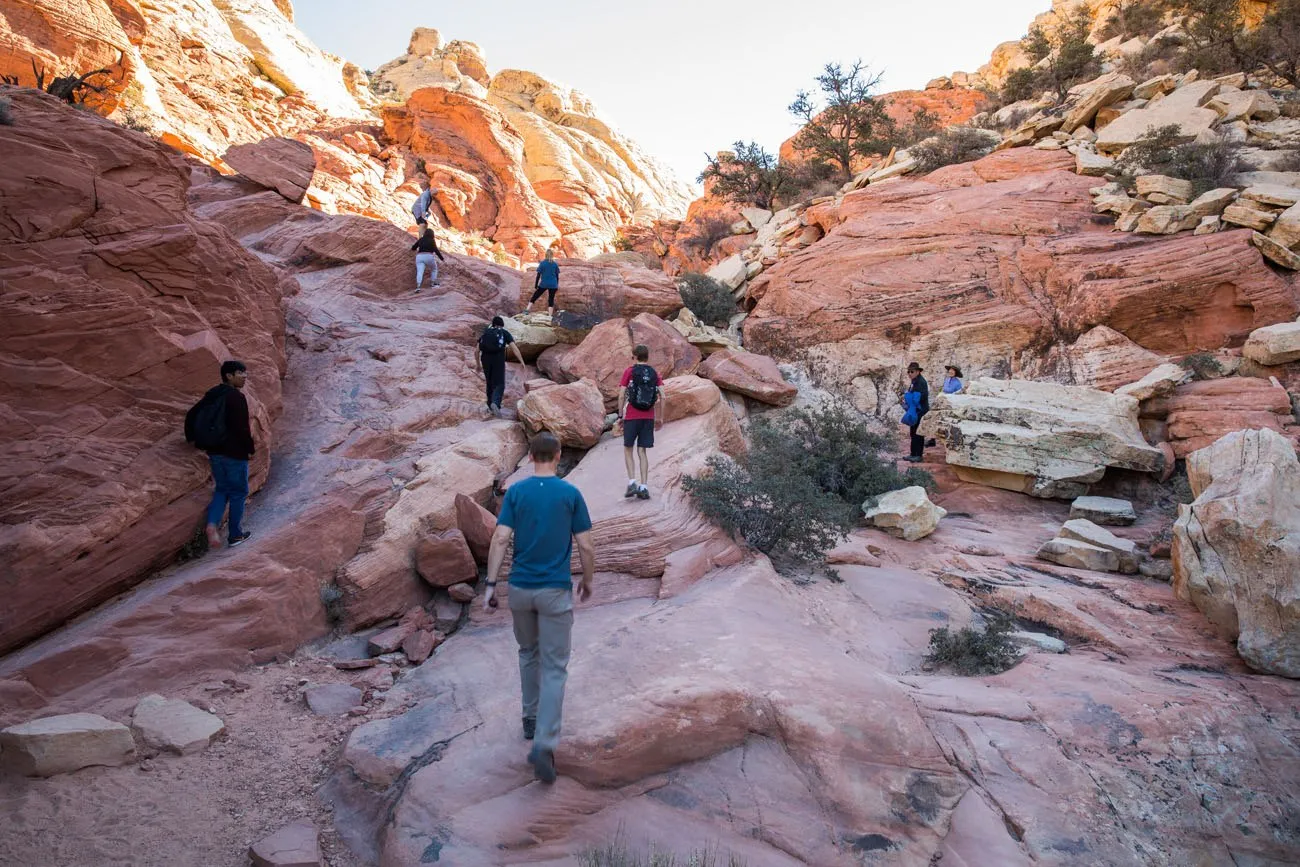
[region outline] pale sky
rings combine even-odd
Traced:
[[[653,3],[572,0],[548,4],[510,0],[443,2],[392,0],[296,0],[296,24],[321,47],[370,70],[404,53],[412,30],[419,25],[438,29],[445,40],[460,39],[479,43],[491,74],[506,68],[526,69],[589,95],[603,118],[675,170],[682,181],[692,184],[704,165],[704,153],[724,149],[737,139],[756,140],[772,151],[798,128],[786,108],[799,88],[813,89],[815,76],[826,62],[860,59],[885,72],[884,90],[920,88],[930,79],[958,70],[973,71],[987,61],[995,44],[1022,36],[1035,15],[1050,8],[1050,0],[924,0],[818,0],[807,5],[758,1],[725,4],[700,0],[659,0]]]

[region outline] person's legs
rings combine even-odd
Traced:
[[[426,264],[424,254],[417,254],[416,261],[416,275],[417,275],[416,290],[422,288]]]
[[[435,254],[429,254],[429,261],[431,285],[435,286],[439,285],[439,260]]]
[[[628,486],[625,492],[625,499],[635,496],[638,490],[634,454],[634,448],[637,436],[637,420],[631,420],[625,418],[623,422],[623,430],[625,465],[628,481]]]
[[[654,427],[655,423],[653,419],[645,419],[640,422],[641,427],[638,433],[638,447],[640,462],[640,483],[637,495],[640,499],[649,499],[648,482],[649,463],[648,456],[648,449],[654,446]]]
[[[924,437],[918,435],[917,430],[919,425],[919,421],[918,424],[912,424],[909,428],[911,438],[910,447],[910,458],[919,460],[923,457],[924,443]]]
[[[210,547],[217,547],[220,543],[219,528],[225,513],[229,499],[229,495],[221,456],[209,455],[210,467],[214,485],[214,493],[206,512],[206,524],[205,529]]]
[[[638,448],[639,461],[640,465],[640,482],[642,487],[646,487],[648,482],[648,471],[649,467],[648,450],[643,446]]]
[[[554,779],[553,753],[559,741],[562,722],[562,711],[571,647],[571,633],[573,621],[573,601],[571,588],[557,587],[536,591],[536,601],[541,669],[534,764],[538,775],[545,783]]]
[[[538,287],[533,294],[525,308],[525,313],[531,313],[533,304],[544,294],[549,290]]]
[[[518,646],[522,704],[522,718],[536,720],[538,713],[540,683],[539,654],[539,631],[538,612],[535,606],[535,597],[538,591],[511,586],[508,599],[512,615],[514,633]]]
[[[500,410],[504,395],[506,376],[505,359],[503,353],[499,358],[492,361],[484,371],[490,371],[490,383],[488,397],[488,403]]]
[[[555,298],[557,289],[548,289],[548,302],[549,314],[553,322],[554,320],[556,311],[555,308]]]
[[[245,535],[242,525],[242,519],[249,490],[249,461],[224,458],[227,463],[227,478],[229,502],[229,515],[228,538],[232,543],[242,540]]]

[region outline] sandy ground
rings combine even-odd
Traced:
[[[320,830],[322,854],[328,867],[355,867],[365,863],[347,849],[334,831],[330,810],[317,798],[317,790],[335,765],[349,731],[366,721],[386,714],[381,702],[367,716],[326,718],[312,715],[301,698],[300,683],[351,682],[352,673],[339,671],[323,660],[302,659],[248,670],[239,675],[234,688],[213,681],[171,694],[219,714],[227,727],[227,736],[199,754],[183,757],[142,752],[138,763],[118,768],[92,768],[43,780],[0,775],[0,865],[30,867],[182,867],[246,867],[248,846],[295,819],[311,818]],[[119,707],[94,711],[128,724],[130,702]]]

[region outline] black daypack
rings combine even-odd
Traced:
[[[633,367],[628,389],[628,401],[634,408],[644,411],[652,409],[658,398],[657,373],[652,366],[644,364],[637,364]]]
[[[502,353],[507,343],[507,333],[504,328],[488,327],[481,336],[478,343],[480,352],[486,354]]]
[[[210,399],[206,397],[198,402],[191,411],[192,419],[192,429],[187,432],[187,437],[195,447],[205,451],[218,451],[226,445],[227,438],[226,411],[226,394],[223,390]]]

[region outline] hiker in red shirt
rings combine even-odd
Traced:
[[[665,402],[661,380],[656,370],[648,364],[649,351],[647,345],[639,344],[634,348],[635,364],[624,371],[620,382],[619,415],[622,420],[625,451],[625,463],[629,479],[625,497],[630,498],[634,496],[644,500],[650,498],[647,484],[649,467],[647,449],[653,447],[655,430],[662,427]],[[639,453],[640,463],[640,482],[636,476],[633,449],[635,444]]]

